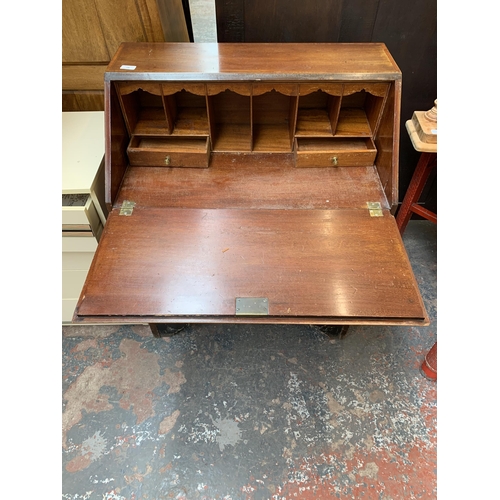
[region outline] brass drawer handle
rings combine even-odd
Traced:
[[[331,158],[331,163],[332,161],[333,166],[337,166],[338,164],[338,160],[336,156],[335,156]]]
[[[170,165],[171,161],[170,156],[166,156],[165,159],[165,163],[167,166]]]

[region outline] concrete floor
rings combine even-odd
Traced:
[[[354,499],[436,499],[436,383],[423,378],[418,367],[436,338],[436,226],[427,221],[411,221],[403,238],[432,323],[427,327],[351,327],[345,339],[330,338],[313,326],[190,325],[171,338],[153,338],[147,326],[63,327],[63,407],[62,498],[69,500],[223,499],[268,500],[327,498]]]

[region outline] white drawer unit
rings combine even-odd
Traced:
[[[93,257],[94,251],[87,251],[89,252],[81,251],[76,252],[70,251],[63,251],[62,256],[62,268],[63,272],[71,270],[81,270],[85,269],[88,270],[92,261]]]
[[[62,194],[62,227],[63,231],[70,231],[83,230],[92,231],[93,228],[97,228],[102,223],[91,195],[89,194]]]
[[[104,199],[104,112],[62,112],[62,119],[62,232],[62,322],[67,324],[71,322],[76,304],[84,283],[106,220],[106,211]]]

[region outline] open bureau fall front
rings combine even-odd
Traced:
[[[401,72],[384,44],[123,43],[110,63],[105,74],[105,192],[109,215],[72,320],[76,323],[272,323],[426,325],[429,321],[393,215],[398,202],[398,157],[400,122]]]

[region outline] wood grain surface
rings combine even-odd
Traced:
[[[124,178],[116,205],[121,206],[123,200],[132,200],[140,207],[171,208],[253,208],[292,209],[365,208],[368,201],[379,201],[383,208],[390,208],[374,167],[318,168],[294,168],[292,155],[258,155],[254,154],[240,155],[235,162],[235,155],[212,154],[210,167],[206,169],[146,167],[129,167]]]
[[[397,193],[397,155],[401,73],[383,44],[179,44],[123,43],[106,71],[106,202],[111,211],[74,315],[74,322],[248,322],[346,324],[428,324],[428,318],[392,213]],[[242,318],[236,314],[236,298],[263,297],[269,301],[269,315]],[[207,144],[201,151],[209,168],[192,168],[181,160],[194,152],[182,141],[197,140],[202,131]],[[131,166],[126,152],[131,136],[142,127],[150,128],[131,139],[140,149],[137,166]],[[368,202],[380,202],[381,213],[371,217]],[[125,200],[134,204],[131,215],[119,215]],[[148,94],[133,90],[136,86],[163,89]],[[196,87],[194,94],[179,88],[179,81]],[[307,160],[307,168],[299,168],[298,154]],[[347,96],[336,94],[347,85]],[[201,131],[199,123],[200,110],[204,110]],[[180,161],[183,168],[168,166]],[[200,85],[205,85],[205,99]]]
[[[310,80],[386,80],[401,79],[401,72],[383,43],[359,44],[314,43],[308,44],[289,43],[285,44],[270,44],[266,43],[236,44],[198,43],[194,44],[178,43],[161,44],[149,43],[123,43],[108,66],[106,78],[113,80],[132,80],[136,79],[163,80],[226,80],[245,81],[261,79],[305,81]],[[121,69],[123,64],[137,67],[133,71]]]
[[[116,208],[110,216],[77,307],[77,315],[132,316],[234,316],[236,297],[266,297],[269,301],[269,315],[300,318],[310,316],[372,321],[425,320],[426,316],[413,274],[393,217],[386,210],[383,217],[370,217],[368,210],[261,210],[193,209],[144,209],[136,207],[131,216],[121,216]]]

